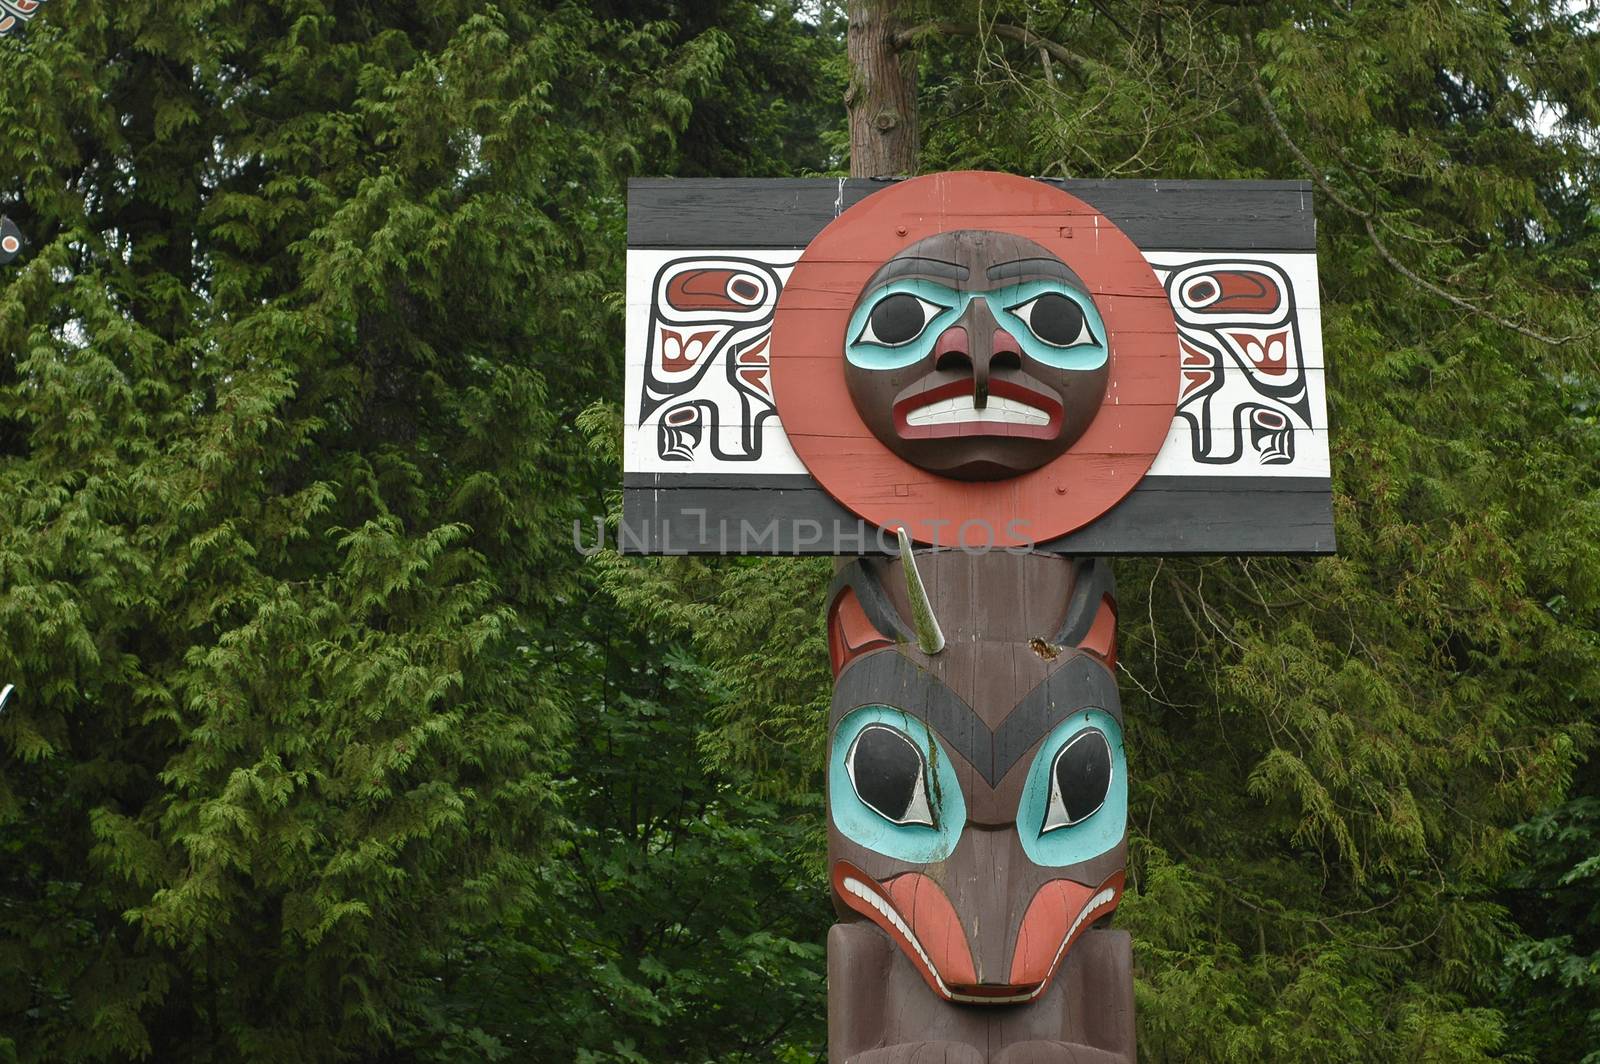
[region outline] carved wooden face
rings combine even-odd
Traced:
[[[1023,1003],[1042,995],[1077,936],[1113,911],[1121,897],[1126,848],[1127,782],[1120,707],[1114,680],[1114,608],[1110,588],[1092,563],[945,552],[919,556],[919,568],[948,643],[933,657],[894,637],[910,614],[898,563],[853,570],[860,578],[836,592],[830,608],[830,637],[837,677],[831,714],[828,774],[830,866],[836,906],[843,915],[871,920],[895,941],[938,996],[963,1003]]]
[[[1072,269],[1040,244],[1014,234],[960,229],[918,241],[887,262],[866,284],[851,316],[846,337],[846,383],[857,410],[871,431],[894,453],[924,470],[960,479],[1000,479],[1035,469],[1061,455],[1082,435],[1102,405],[1109,373],[1109,335],[1087,287]]]

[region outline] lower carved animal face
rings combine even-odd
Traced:
[[[991,612],[985,599],[1009,594],[1016,558],[925,554],[934,615],[958,626],[945,651],[929,656],[881,631],[902,616],[886,586],[862,579],[838,592],[830,615],[838,673],[832,714],[828,775],[831,868],[836,907],[876,924],[897,943],[935,993],[957,1003],[1023,1003],[1042,995],[1079,935],[1113,911],[1122,894],[1127,810],[1127,776],[1118,699],[1112,673],[1114,620],[1110,586],[1082,563],[1059,562],[1056,608],[1049,608],[1050,588],[1037,588],[1007,614]],[[968,622],[958,620],[964,588]],[[1031,624],[1046,636],[1026,636]]]
[[[1061,455],[1083,434],[1101,406],[1109,373],[1109,336],[1087,287],[1070,268],[1042,245],[1012,234],[962,229],[921,240],[890,260],[868,281],[852,315],[846,337],[846,381],[855,406],[872,432],[893,452],[922,469],[962,479],[1000,479],[1034,469]]]

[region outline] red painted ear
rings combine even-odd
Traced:
[[[1080,644],[1080,648],[1101,657],[1110,669],[1115,670],[1117,656],[1116,635],[1116,605],[1111,595],[1107,594],[1102,597],[1089,631]]]
[[[829,648],[833,675],[837,677],[846,664],[867,651],[894,645],[895,640],[877,629],[869,618],[853,588],[847,586],[842,588],[831,604],[828,618]]]

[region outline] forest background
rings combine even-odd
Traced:
[[[821,746],[828,681],[819,614],[828,561],[581,558],[571,524],[618,505],[625,182],[630,175],[797,176],[847,168],[845,23],[842,5],[744,1],[51,0],[23,37],[0,40],[0,202],[30,243],[0,274],[0,681],[17,687],[0,714],[0,1062],[820,1061],[824,1042]],[[918,80],[918,166],[1077,177],[1306,178],[1316,184],[1339,554],[1335,558],[1120,560],[1124,689],[1132,776],[1130,891],[1116,919],[1134,933],[1141,1058],[1150,1061],[1600,1062],[1600,346],[1599,19],[1594,5],[1536,0],[952,0],[900,2],[904,62]]]

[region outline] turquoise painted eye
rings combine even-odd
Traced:
[[[1076,301],[1061,293],[1047,292],[1019,305],[1007,309],[1026,324],[1036,339],[1057,347],[1070,347],[1082,344],[1098,344],[1099,340],[1091,331],[1084,310]]]
[[[846,715],[835,729],[830,752],[828,789],[830,814],[836,827],[855,843],[891,858],[918,863],[941,861],[953,851],[966,821],[965,806],[953,765],[924,723],[897,708],[869,705]]]
[[[1085,862],[1113,848],[1125,835],[1127,808],[1127,777],[1121,730],[1114,718],[1097,708],[1076,713],[1047,736],[1029,769],[1018,811],[1017,828],[1025,853],[1037,865],[1057,867]]]
[[[941,332],[957,315],[966,302],[958,293],[941,285],[921,279],[908,279],[888,283],[865,298],[853,313],[847,329],[846,357],[853,365],[870,370],[893,370],[911,365],[928,355]]]
[[[871,809],[893,823],[936,825],[927,792],[928,778],[926,758],[906,734],[888,725],[873,724],[860,731],[846,755],[845,765],[858,798]]]
[[[945,308],[907,292],[896,292],[877,301],[868,314],[861,332],[856,338],[857,342],[896,347],[910,343],[921,335],[930,321]]]
[[[997,320],[1015,337],[1030,357],[1048,366],[1069,370],[1095,370],[1105,365],[1109,356],[1106,328],[1093,301],[1087,294],[1054,281],[1035,281],[1014,286],[991,294],[989,300]]]
[[[1112,754],[1106,736],[1097,729],[1089,728],[1077,733],[1057,752],[1049,774],[1050,794],[1040,834],[1083,823],[1104,805],[1112,780]]]

